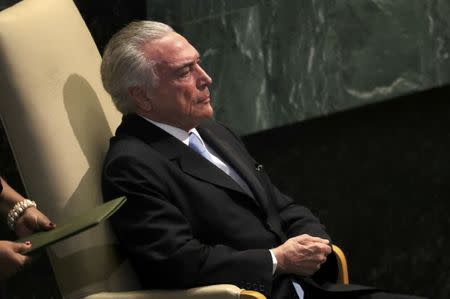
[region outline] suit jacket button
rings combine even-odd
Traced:
[[[262,164],[258,164],[256,167],[257,172],[258,171],[261,171],[263,169],[263,165]]]

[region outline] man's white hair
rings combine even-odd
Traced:
[[[117,109],[123,114],[131,113],[135,111],[135,106],[128,93],[128,88],[134,86],[139,86],[145,89],[146,91],[155,86],[158,79],[154,67],[155,63],[144,55],[143,48],[146,43],[161,38],[174,31],[171,27],[163,23],[152,21],[138,21],[129,24],[112,36],[104,51],[101,67],[101,75],[104,88],[110,94]]]

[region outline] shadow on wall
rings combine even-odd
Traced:
[[[89,166],[76,189],[64,208],[64,215],[78,215],[91,208],[103,203],[101,191],[101,174],[104,157],[112,134],[106,118],[97,95],[86,79],[76,74],[71,74],[67,80],[63,88],[64,103],[71,126]],[[79,235],[72,237],[68,242],[79,244],[77,252],[62,256],[51,255],[57,268],[72,269],[80,269],[81,263],[90,269],[76,280],[60,280],[60,286],[64,294],[74,292],[88,285],[104,282],[125,260],[125,256],[122,255],[113,241],[114,239],[107,225],[102,224]],[[98,257],[93,260],[93,256]]]
[[[67,80],[63,88],[64,104],[72,129],[82,151],[88,163],[89,167],[80,182],[78,187],[64,209],[73,213],[78,213],[83,212],[86,208],[102,202],[100,190],[102,164],[112,133],[104,113],[97,95],[86,79],[76,74],[71,74]],[[92,199],[94,196],[98,196],[98,202]],[[97,194],[92,193],[97,190]]]
[[[447,212],[450,208],[450,157],[449,153],[450,143],[450,86],[445,86],[357,109],[250,135],[243,139],[258,161],[263,163],[277,185],[299,203],[309,207],[320,217],[334,239],[345,251],[349,260],[350,278],[352,282],[376,286],[397,292],[411,293],[442,299],[450,298],[450,257],[447,252],[450,245],[450,219]]]

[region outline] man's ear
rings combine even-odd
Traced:
[[[133,99],[137,108],[143,111],[147,112],[151,110],[152,108],[151,101],[147,94],[147,92],[142,87],[138,86],[133,86],[128,88],[128,92],[129,96]]]

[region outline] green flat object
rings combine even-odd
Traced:
[[[59,224],[55,229],[48,231],[44,231],[38,232],[24,238],[19,239],[17,242],[31,241],[32,246],[31,248],[23,253],[28,254],[32,253],[43,247],[45,247],[84,231],[96,225],[105,220],[115,213],[126,201],[126,197],[119,197],[94,208],[81,215],[70,218],[65,223]]]

